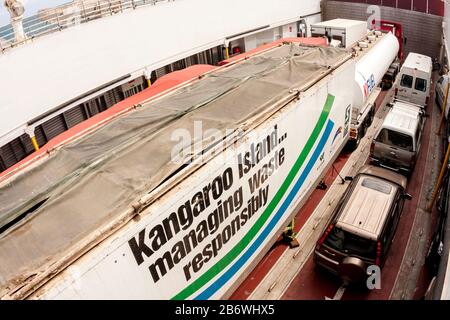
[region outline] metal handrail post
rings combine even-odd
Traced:
[[[82,3],[82,8],[84,16],[86,20],[84,21],[87,21],[88,20],[85,8],[84,2],[82,0],[81,5]]]
[[[79,19],[78,23],[74,23],[74,25],[90,21],[90,17],[95,18],[106,16],[108,11],[107,6],[109,4],[109,12],[111,16],[115,13],[124,12],[131,8],[134,10],[142,6],[151,5],[155,5],[163,0],[141,0],[137,1],[133,0],[107,0],[103,1],[94,2],[94,6],[87,8],[84,2],[81,1],[81,6],[77,5],[76,8],[76,13],[70,15],[70,18],[75,20]],[[65,28],[70,27],[71,24],[68,20],[68,16],[63,13],[61,17],[55,12],[56,18],[49,14],[41,19],[40,20],[37,14],[31,17],[29,17],[28,34],[30,34],[29,38],[19,42],[14,39],[5,43],[0,44],[0,52],[2,53],[6,50],[26,41],[41,36],[50,32],[60,31]],[[6,29],[5,39],[15,35],[13,31]],[[99,8],[99,13],[96,13],[95,7],[96,2]],[[87,9],[94,11],[88,14]],[[41,25],[47,24],[45,28]],[[102,12],[104,8],[105,13]],[[56,24],[53,22],[56,20]]]
[[[56,14],[57,24],[59,28],[60,32],[62,29],[62,27],[60,23],[59,16],[56,12]]]

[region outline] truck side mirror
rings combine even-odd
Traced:
[[[408,193],[404,193],[402,197],[407,200],[412,200],[412,195]]]
[[[346,181],[350,182],[354,180],[355,179],[351,176],[346,176],[345,178],[345,182]]]
[[[408,38],[404,37],[404,45],[408,44],[407,43],[407,39]]]

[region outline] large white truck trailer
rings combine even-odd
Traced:
[[[354,92],[349,85],[354,81],[358,59],[353,52],[338,48],[303,46],[293,42],[282,43],[203,75],[197,80],[135,106],[134,110],[108,119],[51,150],[45,157],[31,164],[21,163],[14,172],[0,178],[0,297],[6,299],[117,299],[216,299],[229,297],[269,249],[304,204],[349,139]]]
[[[55,299],[98,298],[155,299],[199,299],[228,297],[273,244],[313,190],[348,140],[353,95],[346,87],[354,75],[355,62],[351,53],[343,49],[300,46],[290,42],[208,74],[188,85],[157,99],[143,103],[135,111],[118,118],[76,141],[63,146],[44,161],[4,181],[0,188],[2,228],[0,243],[0,292],[2,297]],[[13,225],[7,225],[27,213],[25,217]]]

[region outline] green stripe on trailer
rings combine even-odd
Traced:
[[[228,266],[231,262],[237,258],[256,236],[272,214],[291,185],[311,151],[317,140],[328,118],[335,99],[335,96],[329,94],[321,114],[308,140],[290,171],[283,183],[266,209],[261,216],[237,245],[230,250],[224,257],[192,283],[171,299],[174,300],[183,300],[188,298],[199,290]]]

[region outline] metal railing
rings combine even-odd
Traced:
[[[23,19],[23,28],[27,39],[20,41],[16,41],[14,31],[11,24],[0,27],[0,53],[8,49],[29,41],[41,36],[94,20],[107,16],[109,16],[127,11],[134,10],[139,7],[150,5],[154,5],[159,2],[172,0],[86,0],[63,5],[48,9],[41,10],[38,14]]]

